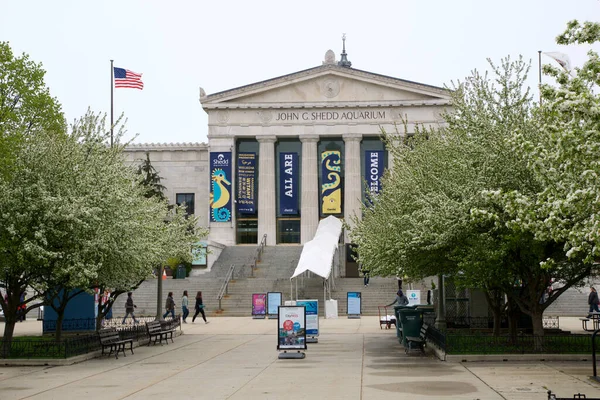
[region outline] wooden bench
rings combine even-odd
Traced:
[[[173,343],[173,334],[175,333],[175,329],[171,329],[163,330],[162,326],[160,321],[150,321],[146,323],[147,332],[149,337],[148,347],[151,343],[154,338],[154,344],[158,343],[162,345],[163,338],[167,344],[169,338]]]
[[[423,353],[425,353],[426,338],[428,329],[428,324],[423,324],[421,328],[419,337],[406,336],[407,347],[404,348],[407,355],[411,349],[413,349],[414,345],[418,346]]]
[[[110,356],[114,350],[116,358],[117,360],[119,352],[123,352],[123,356],[126,356],[125,352],[126,346],[128,343],[131,352],[133,355],[133,339],[121,339],[117,330],[113,327],[114,328],[107,328],[99,330],[98,333],[101,345],[102,345],[102,356],[106,348],[110,348],[108,355]]]
[[[588,331],[587,327],[587,323],[591,320],[589,318],[583,317],[578,319],[582,322],[582,329],[586,331]]]

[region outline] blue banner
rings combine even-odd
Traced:
[[[299,161],[298,153],[280,153],[280,169],[279,173],[280,179],[280,205],[280,215],[298,215],[298,192],[299,186],[298,173]]]
[[[326,151],[321,154],[322,181],[321,190],[322,214],[339,214],[343,211],[341,205],[342,199],[341,174],[341,151]]]
[[[361,292],[347,292],[347,314],[350,315],[360,315],[361,313]]]
[[[232,204],[231,199],[231,177],[232,167],[231,152],[210,152],[210,171],[211,177],[210,200],[210,220],[213,222],[229,222],[231,219]]]
[[[278,312],[278,307],[283,304],[282,303],[282,293],[280,292],[268,292],[267,295],[267,314],[272,315],[276,315]]]
[[[367,184],[367,191],[373,194],[378,194],[381,190],[381,179],[383,175],[384,169],[384,151],[369,151],[365,151],[365,176]]]
[[[305,306],[306,312],[306,334],[312,336],[319,336],[319,331],[318,308],[318,300],[297,300],[295,305],[301,306]]]
[[[238,153],[237,178],[237,211],[241,213],[248,213],[252,214],[256,212],[256,198],[255,194],[256,184],[256,153]]]

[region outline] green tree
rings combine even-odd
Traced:
[[[521,60],[514,62],[506,59],[498,66],[491,64],[494,72],[493,78],[474,72],[472,76],[454,86],[452,92],[452,109],[445,116],[448,125],[439,129],[417,129],[414,137],[402,140],[395,147],[389,137],[388,142],[394,155],[394,172],[385,178],[383,192],[374,199],[374,206],[363,209],[363,221],[355,221],[357,228],[350,235],[358,246],[360,259],[381,275],[399,274],[417,277],[441,274],[452,275],[461,285],[484,288],[496,313],[502,308],[492,300],[502,298],[498,293],[503,293],[533,319],[535,335],[543,335],[542,313],[560,294],[589,274],[589,266],[566,258],[562,250],[564,243],[559,240],[539,237],[522,225],[518,230],[510,222],[511,211],[489,194],[517,191],[530,195],[544,190],[543,183],[536,178],[527,159],[514,150],[512,138],[514,134],[533,140],[539,135],[540,115],[534,107],[529,92],[524,86],[528,66]],[[547,302],[539,301],[553,277],[563,283],[563,287],[555,292]],[[559,260],[554,269],[545,268],[543,262],[549,258]]]
[[[92,292],[92,287],[111,288],[115,296],[133,287],[152,273],[152,267],[171,256],[188,257],[191,247],[205,231],[191,228],[196,220],[185,218],[183,208],[172,208],[163,200],[147,196],[139,175],[124,163],[121,129],[117,135],[116,145],[111,148],[106,144],[108,140],[105,118],[89,112],[72,126],[68,135],[58,136],[42,131],[31,136],[16,154],[14,172],[11,179],[0,179],[0,275],[5,281],[9,296],[8,302],[0,301],[6,311],[5,340],[5,355],[10,346],[20,294],[27,287],[33,288],[38,298],[57,299],[57,311],[63,312],[68,299],[60,296],[58,292],[71,293],[79,288]]]
[[[31,60],[28,55],[15,56],[8,42],[0,42],[0,174],[6,175],[10,169],[15,155],[14,147],[18,146],[23,136],[32,134],[41,130],[62,135],[65,131],[65,120],[59,102],[51,96],[44,82],[45,71],[42,69],[42,65]]]
[[[146,197],[156,197],[162,200],[166,199],[165,198],[164,192],[166,188],[161,182],[162,178],[151,163],[148,151],[146,153],[146,157],[138,167],[137,173],[142,176],[142,183],[147,189]]]

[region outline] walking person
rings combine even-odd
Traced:
[[[189,303],[188,298],[188,292],[186,289],[183,293],[182,302],[182,317],[183,323],[187,323],[186,319],[189,314],[189,310],[188,307]]]
[[[592,312],[600,313],[599,306],[598,308],[599,299],[598,294],[595,288],[594,287],[590,287],[590,293],[588,297],[589,311],[588,319],[592,317]]]
[[[361,270],[363,274],[363,279],[364,287],[366,287],[369,285],[370,275],[370,270],[366,267],[362,266]]]
[[[134,314],[134,309],[138,307],[134,304],[132,297],[132,292],[128,292],[128,296],[125,305],[125,315],[122,321],[122,324],[125,324],[127,319],[128,315],[131,315],[132,319],[133,319],[134,323],[138,323]]]
[[[206,318],[204,308],[202,297],[202,292],[198,290],[195,300],[196,300],[195,305],[195,314],[192,319],[193,324],[195,320],[199,313],[201,313],[204,321],[207,325],[209,323]]]
[[[173,292],[169,292],[166,301],[165,307],[166,311],[164,315],[163,314],[163,319],[166,318],[169,313],[171,314],[173,320],[174,318],[175,320],[175,303],[173,297]]]

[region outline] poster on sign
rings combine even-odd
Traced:
[[[319,337],[319,329],[318,306],[318,300],[297,300],[296,304],[299,306],[304,306],[306,315],[306,335],[313,337]]]
[[[420,294],[420,290],[407,290],[406,293],[409,303],[409,305],[417,305],[421,304]]]
[[[306,321],[305,306],[280,306],[278,309],[278,339],[277,350],[303,350],[307,348],[306,343]]]
[[[252,295],[252,316],[255,318],[264,318],[266,315],[266,293],[256,293]]]
[[[348,318],[360,318],[361,310],[361,292],[347,292],[347,310]]]
[[[280,292],[268,292],[267,295],[267,313],[269,317],[276,317],[278,312],[278,307],[283,304],[282,303],[282,293]]]

